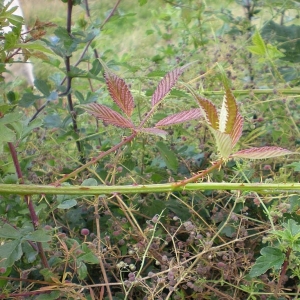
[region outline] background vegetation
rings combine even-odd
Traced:
[[[94,118],[84,107],[95,102],[119,111],[118,105],[113,101],[103,75],[103,65],[126,82],[134,98],[135,106],[131,119],[138,125],[151,109],[151,97],[162,78],[169,72],[193,61],[147,123],[148,128],[170,114],[198,107],[186,84],[221,108],[224,92],[219,70],[224,68],[244,120],[243,134],[236,148],[276,146],[299,152],[300,137],[299,62],[300,45],[299,2],[290,0],[242,1],[143,0],[125,1],[69,1],[23,0],[22,4],[29,32],[26,38],[21,33],[22,20],[13,17],[13,12],[3,8],[0,14],[0,26],[11,25],[12,32],[1,36],[1,73],[13,61],[16,53],[21,52],[34,63],[35,88],[27,87],[22,78],[9,82],[1,82],[0,111],[0,299],[281,299],[299,299],[300,204],[299,193],[300,165],[299,156],[286,156],[259,161],[232,159],[200,179],[202,186],[190,185],[178,189],[160,190],[160,183],[168,187],[210,167],[219,155],[213,136],[202,118],[164,128],[169,134],[165,137],[143,133],[126,143],[131,131]],[[112,188],[114,192],[93,192],[93,187]],[[149,190],[138,190],[137,185],[149,186]],[[75,192],[62,191],[66,187],[75,187]],[[129,191],[120,192],[125,184]]]

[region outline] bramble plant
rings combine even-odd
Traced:
[[[209,100],[200,96],[189,86],[185,85],[191,92],[200,107],[199,109],[192,109],[171,115],[157,122],[154,127],[148,128],[143,127],[144,125],[157,109],[161,102],[178,80],[178,78],[189,65],[178,68],[170,72],[161,80],[152,96],[151,103],[152,107],[138,126],[135,126],[130,118],[135,105],[133,97],[129,89],[124,80],[111,72],[102,61],[105,71],[105,80],[111,97],[125,115],[124,117],[116,111],[106,106],[97,103],[87,104],[82,106],[87,112],[108,124],[124,128],[131,129],[133,133],[125,142],[130,142],[138,133],[149,133],[161,136],[167,135],[167,132],[160,129],[162,127],[181,123],[202,117],[204,118],[215,139],[218,150],[220,154],[220,158],[217,162],[212,162],[213,166],[209,170],[205,170],[189,179],[175,183],[175,186],[180,186],[197,180],[197,179],[206,175],[214,169],[219,167],[230,158],[263,159],[292,154],[294,153],[284,148],[271,146],[267,147],[256,147],[239,151],[232,153],[234,148],[242,135],[243,125],[243,118],[239,112],[235,98],[229,87],[229,83],[223,71],[222,76],[225,93],[221,110],[219,114],[214,104]],[[98,160],[98,158],[94,158],[94,162]]]

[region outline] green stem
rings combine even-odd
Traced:
[[[37,185],[2,184],[0,184],[0,194],[23,195],[45,194],[46,195],[76,195],[80,196],[108,194],[115,194],[113,193],[125,194],[155,193],[181,191],[212,190],[231,190],[250,191],[274,193],[280,193],[286,191],[295,193],[300,192],[300,183],[220,183],[215,183],[203,182],[201,183],[190,183],[183,186],[177,186],[172,183],[141,185],[134,185],[96,186],[69,186]]]
[[[233,94],[236,96],[242,95],[257,94],[274,94],[275,90],[273,89],[248,89],[246,90],[232,90]],[[291,95],[298,95],[300,94],[300,90],[299,88],[295,88],[293,89],[276,89],[276,93],[280,94]],[[209,96],[210,95],[224,95],[224,91],[222,90],[220,91],[201,91],[201,94]]]

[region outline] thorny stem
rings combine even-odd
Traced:
[[[11,195],[41,195],[39,194],[48,195],[80,195],[84,196],[91,195],[99,195],[106,194],[110,195],[115,193],[124,194],[166,193],[171,192],[187,191],[222,190],[235,190],[256,192],[262,194],[266,194],[293,193],[298,195],[300,192],[300,183],[250,183],[213,183],[207,182],[195,183],[191,183],[184,186],[175,187],[173,183],[153,184],[144,184],[138,185],[134,184],[126,185],[118,185],[110,186],[106,185],[90,186],[89,187],[72,185],[70,186],[58,186],[67,178],[65,177],[55,182],[51,185],[36,185],[28,184],[30,185],[10,184],[0,184],[0,195],[10,194]],[[90,163],[90,165],[94,163],[93,159]],[[73,177],[68,174],[67,177]],[[78,170],[76,170],[76,175]]]
[[[235,96],[244,95],[249,95],[254,94],[258,95],[263,94],[273,94],[273,95],[277,93],[279,94],[292,95],[299,95],[300,93],[300,89],[296,88],[289,88],[285,89],[250,89],[236,90],[232,90],[232,92]],[[210,91],[204,90],[206,91],[201,91],[202,94],[207,96],[212,95],[224,95],[224,91]]]
[[[197,174],[196,174],[190,178],[183,180],[180,181],[173,184],[174,187],[177,187],[184,186],[189,183],[192,183],[196,181],[200,178],[202,178],[213,171],[213,170],[218,168],[221,167],[222,163],[223,163],[223,159],[221,159],[217,161],[213,163],[213,164],[210,168],[206,169],[203,171]]]
[[[24,184],[24,180],[23,177],[16,150],[13,144],[14,143],[8,142],[9,149],[11,154],[12,158],[19,181],[20,184]],[[35,212],[34,206],[31,197],[28,195],[24,195],[24,200],[27,204],[30,215],[34,230],[38,230],[39,222],[38,217]],[[49,268],[48,262],[46,258],[44,250],[41,242],[37,242],[37,246],[40,258],[41,258],[42,263],[45,268]]]

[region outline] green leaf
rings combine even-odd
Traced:
[[[87,268],[85,264],[81,261],[81,263],[80,261],[77,267],[78,278],[81,280],[84,280],[86,278],[87,274]]]
[[[147,0],[138,0],[140,6],[146,5],[145,4],[149,1]]]
[[[175,215],[181,219],[183,221],[184,221],[188,220],[191,216],[191,214],[188,208],[176,199],[170,199],[170,200],[166,202],[166,207],[172,211],[173,211]]]
[[[92,65],[92,69],[89,70],[90,73],[96,76],[98,75],[102,68],[102,66],[98,59],[97,59],[93,61]]]
[[[5,223],[0,229],[0,237],[4,238],[17,239],[21,238],[22,236],[20,232],[10,225]]]
[[[48,293],[46,294],[41,294],[34,298],[37,300],[54,300],[58,299],[60,295],[60,291],[54,291],[49,294]]]
[[[255,277],[265,273],[268,269],[273,268],[277,270],[281,267],[283,263],[285,258],[285,254],[279,249],[274,247],[264,247],[260,252],[262,255],[256,261],[254,265],[251,269],[249,273],[250,277]]]
[[[34,82],[35,87],[46,97],[48,97],[50,94],[50,90],[48,85],[46,81],[40,79],[36,79]]]
[[[57,206],[57,208],[62,209],[69,209],[77,205],[77,201],[75,199],[72,199],[64,201],[62,203]]]
[[[85,179],[82,183],[81,186],[98,186],[98,183],[96,179],[92,178],[87,178],[89,179]]]
[[[0,153],[4,152],[3,151],[3,145],[7,143],[8,142],[13,142],[15,139],[15,132],[12,130],[8,128],[4,125],[0,123],[0,130],[1,134],[0,135]]]
[[[15,241],[8,242],[0,246],[0,267],[8,267],[12,266],[15,262],[16,261],[20,259],[22,255],[23,254],[20,240],[13,240]]]
[[[147,203],[147,206],[142,206],[140,207],[140,211],[147,216],[151,218],[157,214],[159,214],[166,208],[166,204],[165,201],[154,199],[153,199]]]
[[[28,263],[32,263],[37,259],[38,255],[38,251],[34,250],[32,246],[28,243],[22,243],[22,249]]]
[[[271,21],[264,25],[262,31],[262,35],[265,40],[272,43],[277,42],[277,48],[285,54],[284,56],[280,57],[283,60],[289,61],[295,63],[300,62],[300,25],[293,25],[287,26],[278,24],[271,20]]]
[[[173,151],[162,142],[157,142],[156,145],[167,167],[168,168],[175,172],[177,171],[178,165],[178,161],[176,156]]]
[[[34,94],[30,92],[31,93],[25,93],[23,94],[21,99],[18,104],[19,104],[19,106],[27,108],[28,107],[32,105],[38,100],[42,98],[41,96],[35,95]]]
[[[46,116],[44,120],[44,124],[46,127],[51,128],[60,127],[62,124],[61,120],[59,115],[55,113],[51,114],[50,114]]]
[[[47,242],[51,241],[51,237],[49,231],[43,229],[39,229],[39,230],[34,231],[31,233],[25,236],[24,239],[37,242]]]
[[[216,142],[217,148],[219,152],[221,157],[225,159],[228,159],[232,151],[233,143],[231,136],[229,134],[223,133],[219,131],[214,129],[210,126],[209,127],[214,135]]]
[[[294,162],[285,166],[289,167],[293,167],[294,169],[294,171],[299,172],[300,172],[300,161],[298,162]]]
[[[40,51],[44,53],[52,54],[53,56],[53,52],[47,48],[40,44],[34,43],[26,43],[22,44],[15,44],[15,47],[18,48],[23,48],[27,49]]]
[[[300,226],[295,220],[291,219],[289,219],[288,222],[283,224],[287,231],[289,231],[293,237],[298,236],[299,236],[300,232]]]
[[[33,129],[38,128],[42,126],[42,120],[40,119],[36,119],[34,120],[28,124],[24,125],[22,129],[22,133],[21,137],[23,138],[27,136],[27,135],[33,131]]]
[[[277,47],[270,44],[267,44],[268,57],[271,59],[283,58],[285,56],[282,52],[277,49]]]
[[[252,37],[252,42],[254,46],[250,46],[249,45],[248,50],[254,54],[258,55],[263,56],[267,55],[267,49],[264,41],[259,32],[259,31],[256,30]]]
[[[12,269],[11,267],[5,269],[7,270],[3,273],[1,273],[1,276],[5,278],[6,276],[6,278],[9,277],[10,274]],[[0,289],[1,289],[6,286],[7,282],[8,284],[8,279],[0,279]]]
[[[82,261],[86,263],[95,264],[99,264],[99,258],[93,253],[92,253],[91,249],[88,248],[87,245],[83,244],[82,246],[82,250],[85,252],[84,254],[79,256],[78,259],[80,261]]]

